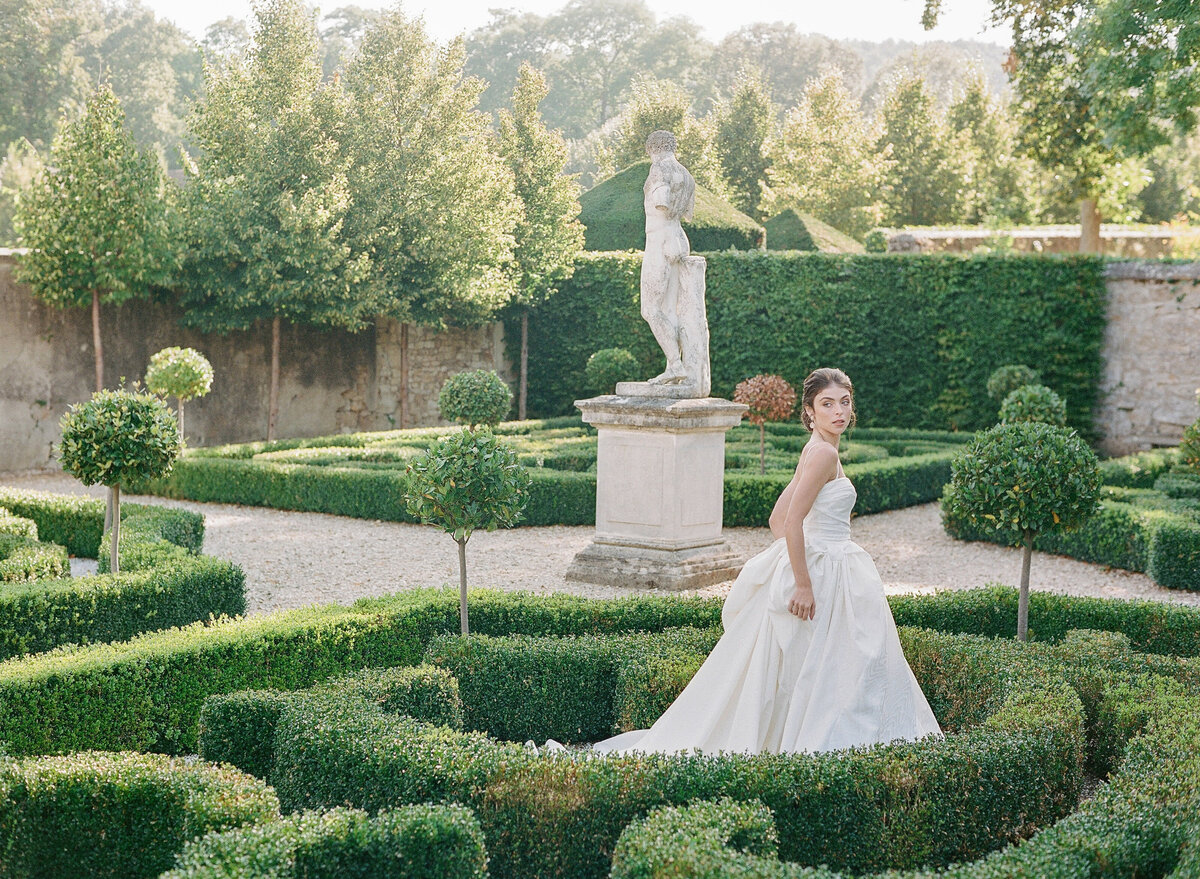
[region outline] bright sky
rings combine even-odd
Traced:
[[[914,41],[980,39],[1007,45],[1009,39],[1003,30],[985,30],[991,0],[947,0],[939,27],[928,33],[919,25],[924,0],[733,0],[648,0],[660,19],[683,14],[701,25],[707,38],[714,41],[751,22],[793,21],[803,33],[820,33],[833,38],[878,41],[889,39]],[[424,16],[429,32],[440,41],[484,25],[490,20],[489,8],[516,8],[544,15],[563,7],[565,0],[409,0],[402,4],[407,13]],[[184,30],[200,39],[208,25],[227,16],[250,19],[250,0],[142,0],[160,16],[171,20]],[[327,0],[317,5],[325,13],[347,4],[377,9],[395,5],[385,0]]]

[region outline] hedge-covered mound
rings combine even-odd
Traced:
[[[582,194],[580,198],[580,220],[585,228],[585,249],[591,251],[645,250],[645,216],[643,188],[650,169],[650,161],[646,160],[626,168]],[[712,251],[760,249],[764,246],[765,230],[752,219],[739,211],[732,205],[698,184],[695,193],[695,207],[692,220],[683,223],[693,253]]]
[[[850,236],[823,222],[810,214],[799,213],[790,207],[768,219],[763,225],[766,231],[766,248],[773,251],[798,251],[832,253],[865,253],[864,245]]]
[[[175,869],[163,874],[162,879],[307,879],[318,877],[354,879],[483,879],[487,876],[484,838],[478,821],[468,809],[453,805],[414,805],[381,811],[372,817],[359,810],[336,808],[323,813],[305,812],[279,821],[210,834],[187,845],[178,857]]]
[[[37,757],[0,764],[0,876],[54,879],[70,876],[121,879],[153,878],[171,866],[185,843],[211,830],[222,830],[278,818],[280,805],[274,792],[261,781],[231,768],[146,754],[83,752],[61,757]]]
[[[0,488],[0,501],[36,522],[40,534],[55,534],[68,544],[101,551],[99,574],[80,578],[61,577],[50,572],[49,578],[6,584],[0,591],[0,659],[49,650],[60,645],[123,641],[143,632],[187,624],[213,616],[242,614],[245,609],[244,574],[235,564],[197,554],[203,538],[203,517],[190,511],[131,504],[123,508],[121,542],[125,566],[119,575],[106,574],[109,541],[100,539],[105,505],[100,500]],[[56,568],[67,563],[64,548],[56,547],[49,554]],[[28,540],[0,535],[0,556],[7,540]]]
[[[730,398],[738,381],[757,374],[780,374],[796,387],[814,367],[833,365],[846,370],[854,382],[861,425],[973,430],[993,424],[997,409],[986,393],[987,379],[996,368],[1013,362],[1036,364],[1044,382],[1065,397],[1069,424],[1091,438],[1099,384],[1107,299],[1100,258],[1080,256],[853,255],[725,252],[708,254],[706,306],[710,332],[713,395]],[[646,376],[662,371],[662,353],[640,313],[640,258],[635,253],[581,255],[574,274],[549,301],[533,310],[529,318],[529,412],[542,417],[573,412],[573,401],[586,391],[585,364],[595,350],[623,346],[636,356]],[[511,338],[519,337],[519,316],[512,316],[506,328]]]
[[[1178,455],[1174,449],[1139,454],[1104,462],[1101,469],[1105,483],[1100,508],[1080,529],[1060,534],[1040,534],[1034,539],[1035,549],[1147,574],[1158,584],[1167,588],[1200,591],[1200,479],[1172,466]],[[958,539],[1007,543],[1004,534],[974,526],[954,513],[948,495],[942,500],[942,519],[946,532]]]
[[[371,432],[265,443],[251,443],[197,450],[180,460],[169,477],[139,486],[138,490],[177,498],[318,512],[389,521],[414,522],[404,500],[407,484],[404,467],[432,441],[453,429],[435,428],[397,431]],[[595,523],[597,433],[577,418],[566,417],[544,421],[503,423],[496,428],[497,435],[514,448],[533,479],[520,525],[591,525]],[[946,432],[879,428],[858,430],[843,446],[842,457],[858,493],[857,514],[872,513],[936,500],[949,478],[951,456],[970,436]],[[725,525],[765,526],[776,498],[792,476],[800,452],[810,435],[800,424],[768,424],[767,474],[758,474],[758,429],[738,426],[727,434],[724,518]]]

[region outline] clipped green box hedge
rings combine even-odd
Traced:
[[[466,807],[451,805],[412,805],[368,815],[362,811],[338,808],[321,813],[311,812],[290,816],[283,820],[210,834],[187,845],[179,855],[174,869],[162,875],[162,879],[331,879],[485,879],[487,858],[482,831],[476,818]]]
[[[0,533],[0,583],[9,584],[40,580],[58,579],[70,576],[70,562],[65,548],[59,545],[41,542],[34,538],[8,533]]]
[[[60,757],[40,757],[0,763],[0,876],[24,879],[61,879],[72,875],[96,879],[152,879],[171,866],[185,843],[211,830],[221,830],[279,818],[279,802],[274,792],[259,780],[230,768],[154,755],[87,751]]]

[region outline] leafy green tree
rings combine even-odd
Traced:
[[[837,71],[832,71],[807,86],[800,103],[788,113],[779,132],[769,147],[772,165],[768,173],[769,186],[765,198],[767,213],[775,214],[789,207],[808,213],[859,239],[880,222],[879,193],[888,164],[887,154],[877,151],[874,134]]]
[[[380,308],[369,283],[370,259],[365,251],[352,249],[346,227],[352,199],[348,176],[351,161],[344,139],[348,107],[337,84],[322,84],[314,20],[299,0],[269,0],[258,8],[253,46],[243,59],[233,59],[223,68],[210,67],[205,100],[194,112],[190,130],[200,153],[181,198],[186,251],[179,282],[186,323],[205,331],[245,330],[258,321],[270,321],[272,332],[267,439],[274,439],[277,424],[282,321],[360,330]]]
[[[130,299],[148,296],[151,286],[163,282],[173,259],[166,222],[162,171],[156,159],[139,150],[124,127],[122,110],[110,87],[101,86],[90,96],[82,116],[64,125],[53,143],[46,165],[18,200],[15,219],[20,242],[30,250],[17,265],[17,278],[29,284],[36,297],[58,308],[91,306],[97,391],[104,387],[104,365],[101,335],[101,304],[120,305]]]
[[[245,55],[252,44],[252,36],[244,19],[228,16],[209,25],[201,42],[201,47],[206,65],[214,67],[221,67]]]
[[[347,234],[358,252],[371,253],[373,264],[368,285],[380,311],[402,322],[402,341],[407,339],[407,323],[436,327],[477,324],[491,318],[514,294],[514,276],[507,270],[513,258],[513,233],[522,208],[513,191],[513,175],[498,153],[488,118],[476,109],[485,83],[463,75],[464,44],[458,39],[441,48],[426,35],[422,23],[394,11],[385,14],[364,35],[358,52],[341,79],[348,91],[350,118],[346,143],[353,158],[349,180],[355,208],[347,218]],[[407,376],[401,369],[401,426],[407,423]]]
[[[198,351],[192,348],[169,347],[156,352],[151,358],[145,376],[145,383],[148,390],[161,396],[176,396],[179,431],[182,440],[186,439],[184,424],[184,402],[205,395],[210,391],[214,371],[208,360]]]
[[[585,375],[589,391],[598,394],[612,394],[617,383],[635,375],[639,367],[635,356],[625,348],[605,348],[597,351],[590,355],[585,366]]]
[[[357,48],[366,32],[383,15],[380,11],[366,8],[356,5],[339,6],[323,17],[319,33],[321,48],[323,75],[327,78],[332,77],[349,59]]]
[[[937,111],[921,77],[909,74],[893,81],[884,99],[880,115],[881,129],[876,151],[889,155],[890,162],[884,174],[882,192],[885,225],[927,225],[959,221],[963,214],[965,202],[966,156],[960,138],[949,131]]]
[[[773,132],[777,113],[767,89],[760,77],[752,72],[744,72],[736,79],[733,91],[728,100],[720,102],[715,111],[715,147],[723,178],[734,206],[751,217],[762,220],[761,205],[770,165],[767,144]]]
[[[843,82],[852,94],[860,94],[864,84],[864,64],[861,55],[848,46],[819,34],[804,34],[794,23],[772,22],[747,25],[725,36],[716,46],[711,66],[717,89],[732,94],[745,70],[756,71],[775,100],[783,107],[792,107],[801,102],[810,82],[821,77],[831,70],[840,70]]]
[[[998,425],[976,435],[952,464],[952,479],[943,497],[943,507],[952,518],[965,519],[978,528],[997,531],[1023,548],[1017,629],[1017,639],[1024,641],[1027,636],[1030,565],[1034,538],[1039,534],[1071,530],[1082,525],[1097,509],[1100,486],[1099,465],[1095,455],[1074,431],[1040,422],[1026,421]]]
[[[515,301],[521,308],[521,339],[519,371],[518,420],[526,418],[529,309],[546,301],[557,291],[557,285],[573,275],[575,258],[583,248],[583,228],[579,220],[579,187],[576,181],[563,173],[567,155],[566,146],[560,134],[547,128],[538,109],[547,92],[544,76],[529,64],[521,66],[513,96],[513,108],[500,112],[498,140],[500,153],[513,175],[516,195],[523,209],[514,231],[514,256],[511,270],[515,278]]]
[[[120,491],[122,486],[168,475],[181,449],[180,431],[174,416],[157,396],[120,390],[97,391],[89,401],[73,405],[60,421],[62,439],[58,453],[63,469],[82,481],[85,485],[102,484],[108,487],[111,500],[110,572],[119,573]]]
[[[477,369],[458,373],[447,380],[439,393],[438,404],[439,411],[446,420],[467,425],[473,432],[480,424],[493,427],[505,417],[511,409],[512,393],[508,386],[494,370]]]
[[[37,151],[29,141],[23,137],[9,144],[6,154],[0,164],[0,246],[15,246],[17,239],[15,224],[16,204],[22,191],[28,188],[42,170],[42,162]]]
[[[467,594],[466,545],[475,530],[491,531],[516,524],[527,501],[531,478],[513,450],[502,443],[488,430],[477,432],[464,430],[436,441],[425,454],[413,460],[408,466],[406,504],[409,513],[427,524],[435,524],[452,536],[458,546],[460,577],[460,623],[462,635],[469,634]]]

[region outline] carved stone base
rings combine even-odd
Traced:
[[[742,567],[743,559],[729,550],[725,540],[691,549],[668,550],[595,541],[576,555],[566,574],[568,579],[584,582],[631,588],[653,588],[672,591],[699,588],[735,578]]]
[[[703,398],[708,395],[693,382],[687,381],[671,384],[655,384],[648,382],[637,382],[629,381],[616,383],[616,395],[620,397],[631,397],[681,399]]]

